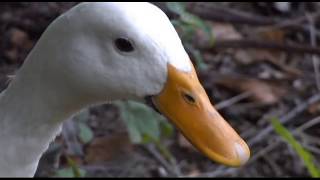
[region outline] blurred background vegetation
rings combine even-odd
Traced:
[[[144,104],[133,102],[118,102],[90,108],[80,113],[72,119],[65,122],[62,133],[52,144],[41,160],[36,176],[41,177],[82,177],[86,176],[103,177],[139,177],[214,177],[218,176],[237,177],[298,177],[319,177],[320,147],[319,135],[320,91],[319,59],[320,49],[317,45],[319,38],[320,2],[252,2],[160,2],[155,4],[167,14],[182,40],[185,47],[195,65],[201,82],[204,86],[212,102],[225,118],[249,144],[252,156],[245,166],[238,168],[229,168],[210,161],[190,145],[171,123]],[[16,71],[48,25],[58,16],[76,4],[76,2],[1,2],[0,6],[0,86],[0,91],[6,87],[10,78]]]

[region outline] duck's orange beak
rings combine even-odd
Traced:
[[[250,152],[248,146],[244,141],[224,119],[211,104],[205,91],[201,85],[193,68],[192,72],[183,72],[168,64],[168,77],[164,88],[159,95],[153,97],[153,102],[160,112],[162,113],[176,125],[184,135],[192,144],[212,160],[229,166],[239,166],[247,162],[250,156]]]

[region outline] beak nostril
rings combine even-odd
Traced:
[[[187,102],[192,104],[196,103],[196,100],[195,99],[191,94],[183,93],[183,97]]]

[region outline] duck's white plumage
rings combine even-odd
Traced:
[[[58,18],[49,26],[27,58],[24,64],[8,88],[0,96],[0,176],[33,176],[35,172],[40,156],[47,148],[49,144],[60,131],[62,122],[78,111],[90,105],[118,99],[141,99],[146,96],[156,94],[160,92],[166,79],[168,62],[180,69],[188,72],[192,69],[188,61],[188,57],[181,44],[179,37],[163,12],[156,7],[148,3],[100,3],[81,3]],[[135,50],[131,53],[123,53],[116,50],[113,40],[120,37],[128,37],[133,43]]]

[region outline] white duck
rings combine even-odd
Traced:
[[[121,99],[129,99],[143,101],[145,97],[150,96],[157,109],[170,119],[197,148],[211,159],[217,162],[232,166],[238,166],[243,164],[248,160],[250,152],[247,145],[219,114],[213,107],[198,80],[192,64],[182,45],[177,33],[165,14],[154,5],[147,3],[114,3],[98,2],[96,3],[81,3],[56,19],[46,30],[7,89],[0,96],[0,176],[33,176],[36,170],[39,159],[50,143],[60,131],[63,122],[82,109],[94,105]]]

